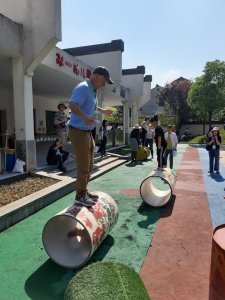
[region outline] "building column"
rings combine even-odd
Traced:
[[[132,124],[130,125],[135,126],[138,122],[138,108],[136,103],[132,105]]]
[[[24,70],[23,57],[16,57],[12,59],[13,73],[13,87],[14,109],[15,126],[16,144],[16,154],[18,158],[26,162],[26,170],[28,171],[36,169],[36,143],[34,138],[33,111],[33,99],[32,82],[32,78],[33,74],[24,74]]]
[[[123,132],[124,140],[124,144],[128,145],[129,143],[129,109],[128,100],[123,100],[121,101],[123,105]]]

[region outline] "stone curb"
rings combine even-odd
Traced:
[[[35,174],[52,178],[60,180],[61,181],[41,190],[18,200],[11,203],[0,208],[0,232],[8,228],[45,207],[50,204],[72,192],[75,191],[76,178],[72,178],[68,176],[62,176],[52,173],[47,173],[43,171],[33,172]],[[90,181],[121,165],[128,161],[123,159],[119,159],[101,167],[101,169],[93,170]]]

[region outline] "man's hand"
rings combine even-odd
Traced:
[[[108,109],[104,109],[103,114],[107,115],[108,116],[112,116],[114,112],[112,110]]]
[[[107,116],[112,116],[114,112],[112,111],[114,110],[108,109],[104,109],[100,107],[98,107],[98,111],[99,111]]]
[[[83,118],[85,122],[85,123],[90,126],[95,124],[96,122],[94,118],[87,115]]]

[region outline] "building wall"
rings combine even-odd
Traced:
[[[61,0],[37,0],[25,0],[21,1],[9,0],[0,0],[0,13],[7,17],[13,21],[23,25],[24,37],[23,39],[24,43],[23,47],[24,57],[24,69],[27,70],[33,71],[38,64],[46,55],[49,51],[57,42],[61,40]]]
[[[121,51],[111,51],[109,52],[93,54],[78,56],[76,58],[93,67],[94,68],[100,65],[100,66],[104,66],[109,70],[110,74],[110,75],[115,83],[119,83],[121,81],[122,67],[122,55]]]
[[[180,131],[180,135],[184,134],[186,128],[189,128],[189,131],[192,136],[202,135],[203,133],[203,124],[183,124],[181,127]],[[212,127],[219,127],[221,131],[222,129],[223,131],[224,127],[225,124],[219,123],[214,123],[213,122]],[[205,132],[207,133],[209,129],[208,123],[207,125],[206,123]]]
[[[57,106],[60,102],[61,103],[67,104],[68,99],[62,98],[60,98],[56,99],[55,97],[51,96],[45,96],[35,95],[33,96],[34,102],[34,107],[36,114],[36,121],[35,125],[36,129],[36,133],[40,133],[45,134],[47,130],[46,125],[46,111],[50,111],[54,112],[58,111]],[[67,110],[68,115],[69,117],[69,111]],[[37,130],[40,128],[42,130]]]
[[[6,128],[9,132],[11,134],[15,133],[14,132],[14,119],[13,115],[14,115],[13,99],[13,95],[11,91],[3,88],[0,88],[0,110],[6,110],[6,117],[7,121]]]
[[[151,82],[144,82],[143,89],[143,96],[141,96],[141,98],[139,100],[138,105],[138,109],[140,109],[150,98],[151,100]]]
[[[141,96],[142,98],[143,94],[143,89],[144,79],[143,74],[134,74],[130,75],[123,75],[122,78],[122,85],[129,89],[129,104],[133,104],[138,102]]]

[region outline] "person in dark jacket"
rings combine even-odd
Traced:
[[[102,122],[102,124],[99,129],[100,143],[100,147],[98,151],[99,152],[101,153],[101,157],[107,156],[106,155],[106,146],[108,137],[107,126],[107,120],[104,119]]]
[[[140,132],[141,126],[140,128],[138,124],[136,124],[133,128],[132,132],[131,130],[130,139],[131,155],[132,162],[136,162],[137,160],[137,152],[139,147],[140,141]]]
[[[157,150],[157,156],[158,168],[159,170],[163,170],[164,167],[166,167],[166,163],[164,157],[164,153],[167,146],[167,143],[164,136],[164,132],[162,128],[159,126],[158,121],[158,116],[156,115],[150,119],[150,122],[155,130],[155,142]]]
[[[222,140],[220,134],[219,128],[218,127],[214,127],[208,134],[207,142],[209,153],[209,173],[213,173],[213,171],[214,171],[219,174],[219,163],[220,151],[220,147]]]
[[[63,151],[63,146],[61,141],[60,139],[56,139],[52,145],[50,147],[48,151],[47,158],[46,157],[47,162],[49,165],[53,165],[57,164],[58,169],[61,171],[65,172],[66,170],[66,169],[63,164],[67,159],[70,153],[64,150]]]

